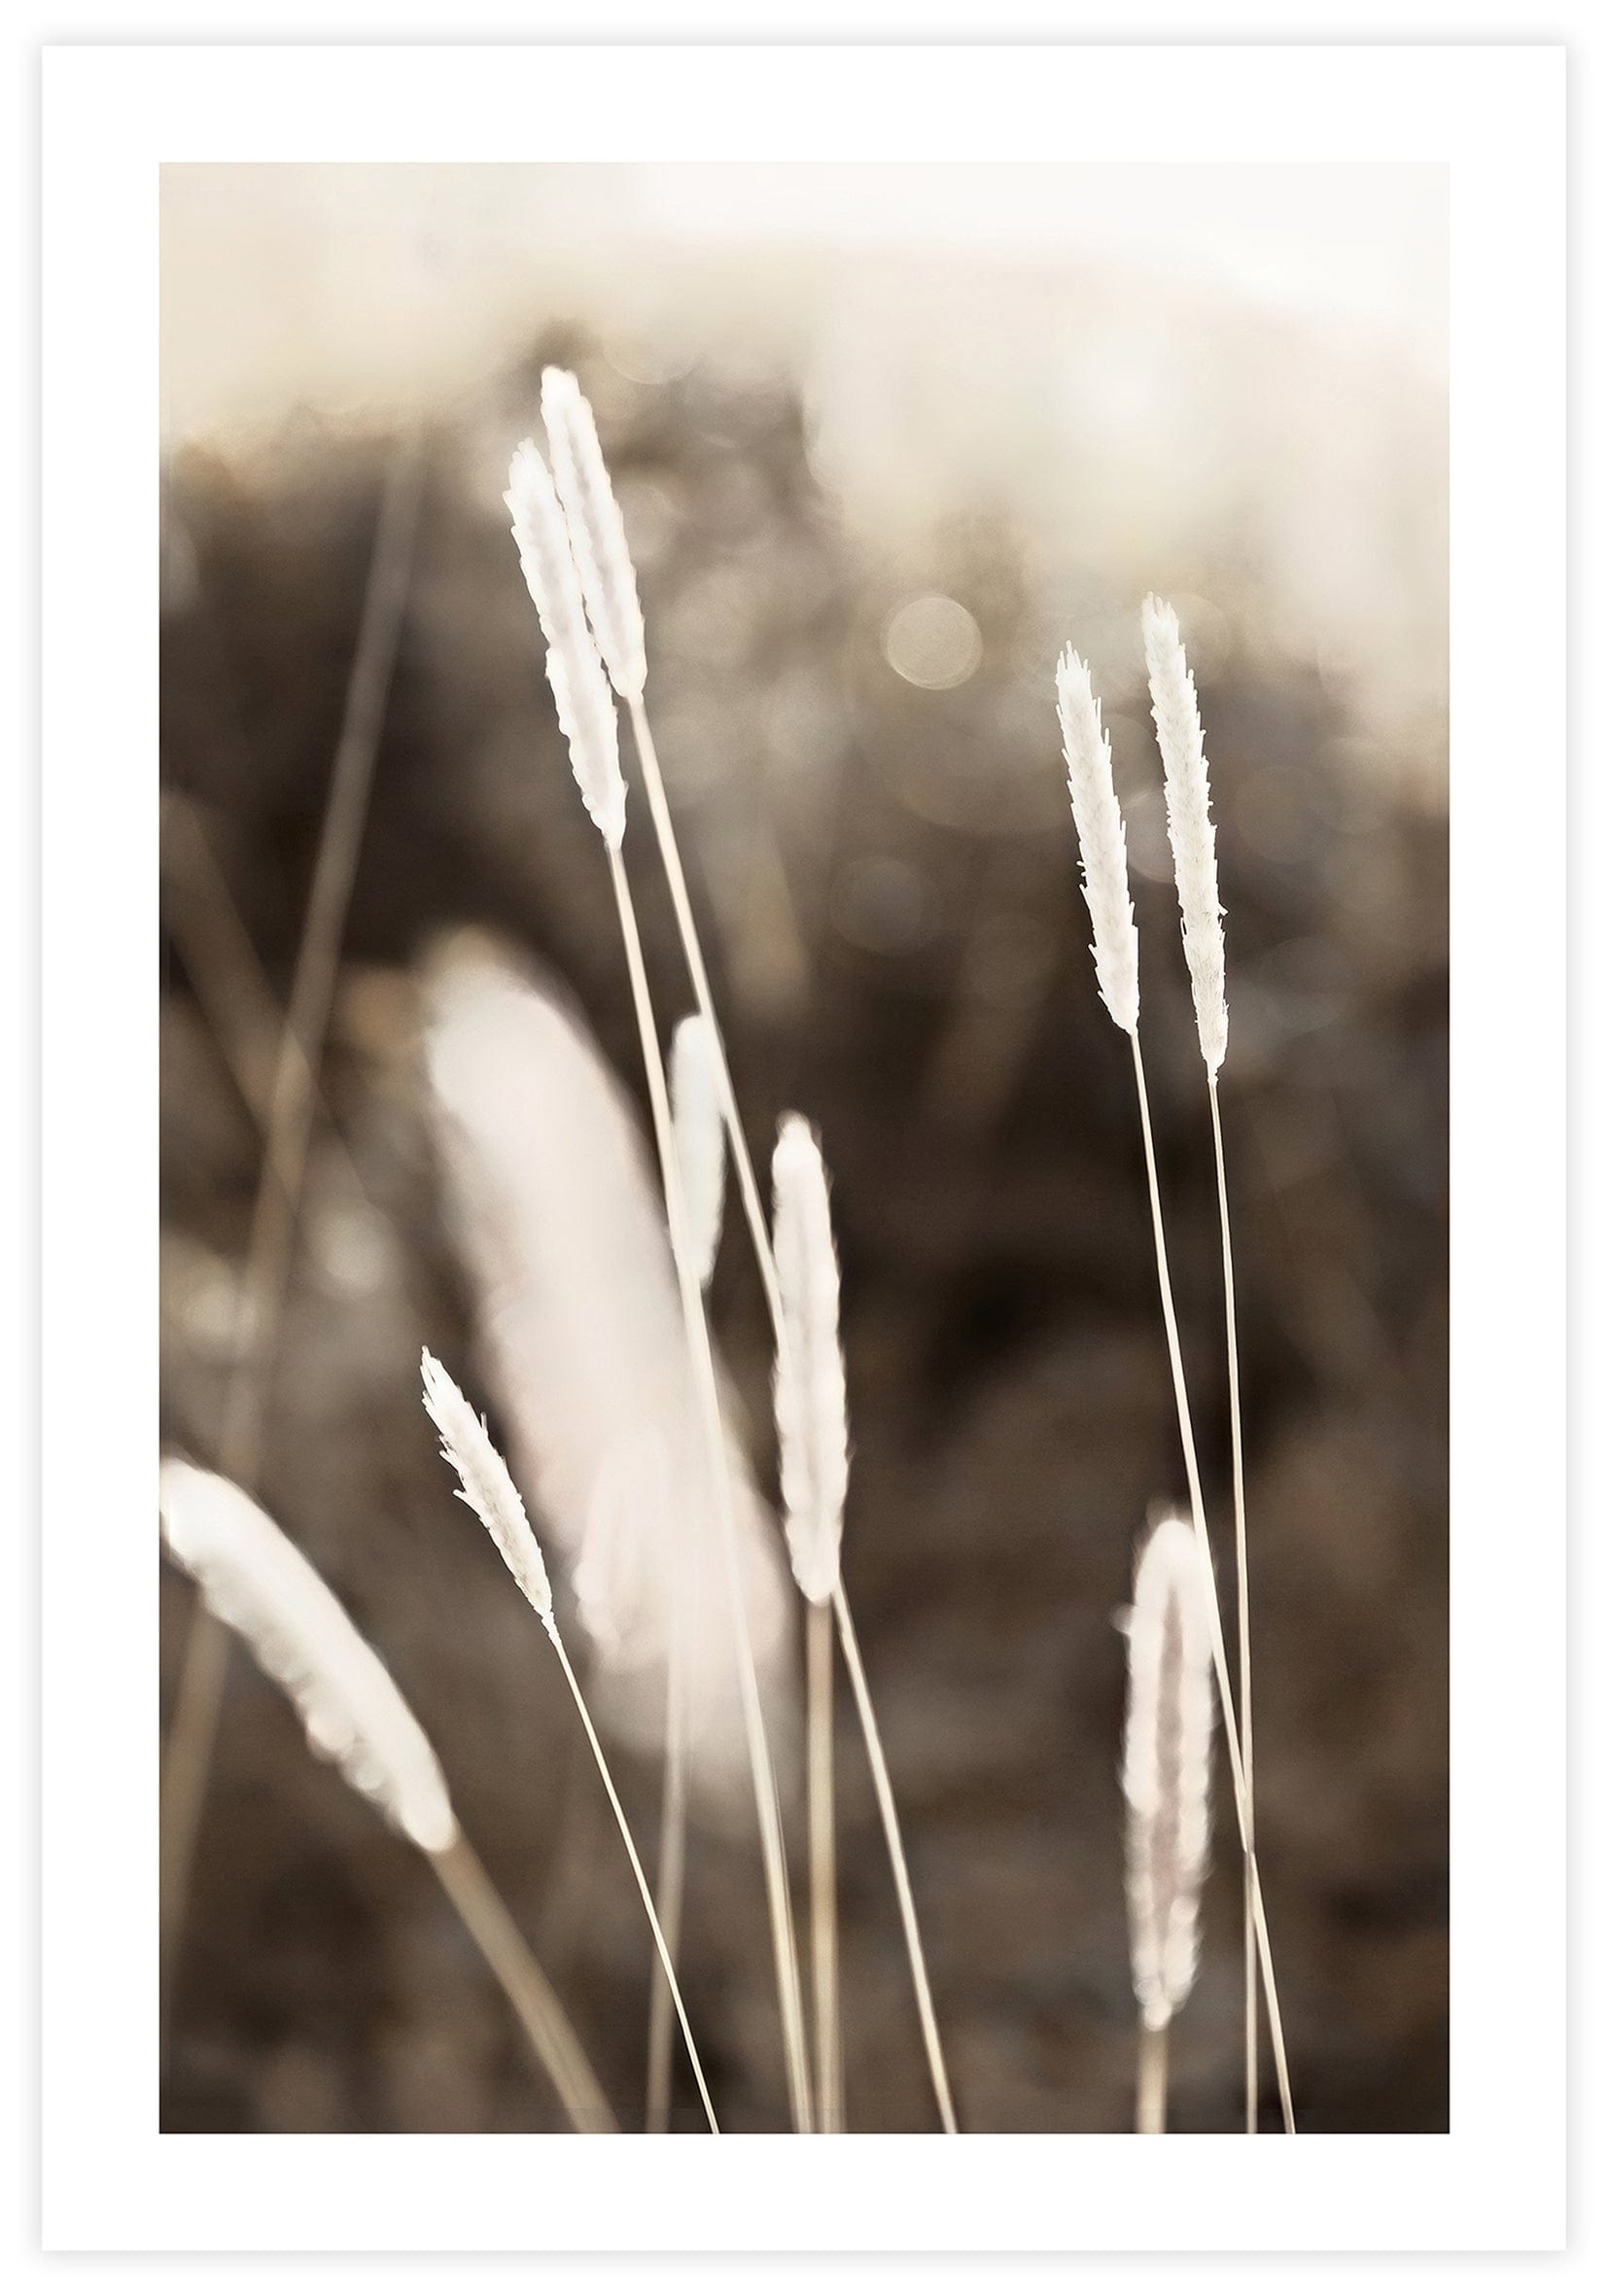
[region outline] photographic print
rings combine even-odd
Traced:
[[[327,2253],[1309,2251],[1546,2245],[1562,2224],[1562,1269],[1560,907],[1510,919],[1520,770],[1537,823],[1562,817],[1561,59],[1554,50],[835,47],[63,50],[46,73],[47,1143],[45,2127],[46,2238],[66,2247]]]
[[[1413,2131],[1446,2127],[1447,267],[1445,177],[1433,168],[199,167],[163,172],[162,1247],[165,1583],[163,2127],[177,2130]]]

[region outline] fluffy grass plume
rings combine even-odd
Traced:
[[[723,1614],[723,1568],[664,1213],[633,1105],[569,1004],[477,935],[444,942],[426,966],[424,1041],[432,1121],[452,1231],[470,1281],[482,1362],[508,1438],[514,1475],[532,1502],[550,1564],[573,1571],[590,1548],[587,1596],[605,1593],[584,1615],[603,1628],[592,1693],[601,1720],[647,1754],[663,1746],[667,1662],[676,1606],[668,1571],[674,1559],[685,1625],[681,1647],[689,1768],[698,1789],[718,1796],[741,1777],[743,1726]],[[787,1712],[787,1584],[773,1524],[734,1436],[731,1458],[747,1619],[768,1712]]]
[[[802,1117],[792,1113],[783,1118],[773,1158],[774,1243],[784,1318],[786,1343],[778,1348],[775,1396],[787,1539],[795,1578],[806,1598],[817,1605],[829,1602],[838,1581],[849,1449],[845,1373],[839,1338],[839,1272],[832,1229],[825,1168],[816,1132]]]
[[[1168,829],[1173,856],[1184,941],[1203,1058],[1214,1077],[1226,1054],[1228,1020],[1225,992],[1224,944],[1207,762],[1194,678],[1190,672],[1174,609],[1151,595],[1142,608],[1143,639],[1153,714],[1164,770]]]
[[[628,701],[641,699],[646,679],[645,630],[637,584],[621,515],[600,446],[592,410],[573,372],[548,366],[542,376],[541,402],[557,492],[565,513],[588,612],[604,662],[618,693]]]
[[[583,803],[611,851],[617,852],[624,834],[625,787],[619,764],[616,712],[587,615],[565,517],[550,475],[533,440],[526,439],[514,450],[506,499],[522,569],[546,645],[546,674]]]
[[[1178,1517],[1167,1517],[1148,1535],[1139,1556],[1128,1627],[1128,1706],[1122,1785],[1129,1811],[1127,1867],[1133,1982],[1143,2024],[1152,2032],[1164,2030],[1192,1988],[1197,1964],[1199,1900],[1209,1842],[1209,1784],[1213,1711],[1210,1595],[1193,1527]]]
[[[257,1504],[228,1479],[169,1456],[160,1468],[160,1505],[164,1541],[175,1561],[193,1579],[209,1611],[245,1640],[263,1670],[280,1683],[297,1708],[313,1752],[335,1764],[351,1785],[374,1802],[397,1828],[429,1855],[437,1856],[453,1845],[459,1831],[437,1759],[390,1675],[317,1572]]]
[[[700,1285],[707,1287],[714,1270],[721,1232],[725,1174],[725,1144],[720,1094],[719,1053],[710,1025],[700,1013],[685,1016],[677,1026],[671,1045],[670,1085],[677,1157],[691,1255]]]
[[[420,1353],[425,1407],[440,1438],[441,1457],[460,1478],[458,1494],[491,1535],[514,1580],[550,1633],[553,1629],[553,1596],[547,1571],[522,1500],[503,1457],[492,1443],[482,1415],[476,1413],[428,1347]]]
[[[1058,704],[1069,794],[1082,860],[1084,891],[1094,934],[1093,950],[1101,992],[1115,1023],[1132,1036],[1137,1028],[1139,1003],[1137,937],[1130,892],[1124,823],[1114,789],[1110,747],[1086,662],[1067,646],[1057,666]]]

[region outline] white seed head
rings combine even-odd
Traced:
[[[1143,2022],[1154,2031],[1165,2027],[1192,1988],[1197,1963],[1199,1903],[1209,1840],[1209,1791],[1213,1704],[1210,1605],[1212,1598],[1194,1530],[1178,1517],[1167,1517],[1149,1534],[1140,1552],[1127,1625],[1129,1681],[1122,1786],[1128,1806],[1127,1869],[1133,1981]]]
[[[701,1286],[707,1286],[715,1265],[721,1231],[725,1173],[725,1141],[720,1100],[719,1054],[704,1015],[694,1013],[679,1022],[671,1042],[670,1086],[681,1192],[687,1218],[692,1264]]]
[[[553,1626],[553,1596],[542,1555],[510,1472],[490,1438],[484,1422],[428,1348],[421,1355],[425,1407],[440,1437],[442,1458],[459,1476],[459,1494],[489,1532],[518,1586],[550,1632]]]
[[[1137,1028],[1139,997],[1136,927],[1130,896],[1125,830],[1114,789],[1110,747],[1086,663],[1067,646],[1057,668],[1058,704],[1070,800],[1081,855],[1085,895],[1094,934],[1093,949],[1101,992],[1115,1023],[1132,1035]]]
[[[839,1272],[831,1222],[826,1174],[817,1135],[801,1116],[788,1114],[782,1121],[773,1159],[774,1244],[783,1316],[783,1344],[779,1346],[775,1397],[787,1538],[795,1578],[807,1600],[820,1604],[831,1599],[839,1575],[849,1450],[845,1371],[839,1337]]]
[[[1163,762],[1169,834],[1173,854],[1183,935],[1203,1056],[1209,1072],[1215,1076],[1225,1058],[1228,1026],[1225,988],[1224,942],[1207,764],[1194,678],[1189,669],[1174,609],[1151,595],[1142,608],[1143,638],[1153,714]]]
[[[622,518],[598,439],[593,412],[573,372],[550,366],[542,373],[541,400],[556,487],[564,511],[591,622],[603,659],[617,692],[627,700],[641,699],[646,679],[645,630],[637,584]]]
[[[159,1470],[163,1539],[175,1561],[194,1580],[206,1608],[246,1641],[262,1669],[280,1683],[296,1706],[313,1752],[336,1764],[351,1785],[374,1802],[400,1831],[432,1856],[450,1847],[458,1830],[438,1761],[392,1678],[318,1573],[260,1507],[232,1482],[169,1456]]]
[[[550,475],[534,442],[527,439],[514,451],[506,500],[523,571],[546,645],[546,674],[579,790],[588,812],[611,850],[618,851],[624,834],[625,787],[619,764],[616,709],[590,626],[565,518]]]

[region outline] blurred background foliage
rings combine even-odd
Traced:
[[[421,1100],[414,964],[442,927],[479,925],[566,983],[630,1090],[640,1070],[598,841],[577,805],[499,496],[542,364],[574,364],[595,405],[640,570],[651,704],[752,1141],[796,1104],[819,1121],[835,1179],[856,1447],[845,1557],[909,1841],[962,2122],[978,2130],[1098,2130],[1127,2125],[1133,2048],[1116,1767],[1131,1547],[1153,1502],[1176,1495],[1179,1464],[1125,1050],[1097,1001],[1055,732],[1052,665],[1069,638],[1092,661],[1115,749],[1141,934],[1145,1032],[1187,1361],[1216,1520],[1228,1519],[1220,1293],[1206,1096],[1176,925],[1136,608],[1151,587],[1174,598],[1202,688],[1227,913],[1231,1038],[1223,1104],[1236,1199],[1257,1650],[1258,1785],[1264,1875],[1303,2125],[1314,2131],[1444,2129],[1447,2117],[1447,768],[1444,191],[1429,170],[168,169],[164,188],[162,1404],[166,1436],[214,1459],[261,1151],[261,1109],[308,889],[382,490],[393,458],[422,451],[422,502],[269,1397],[260,1488],[392,1664],[441,1754],[466,1824],[567,1999],[617,2104],[639,2096],[649,1959],[603,1813],[498,1558],[452,1503],[416,1397],[422,1340],[469,1364],[471,1312],[443,1223]],[[245,2131],[545,2128],[553,2110],[428,1874],[308,1757],[278,1692],[232,1664],[192,1907],[168,2008],[163,2126]],[[742,1827],[700,1835],[693,1852],[684,1972],[694,2022],[730,2127],[786,2125],[757,1866]],[[852,2127],[921,2129],[929,2102],[863,1758],[847,1724],[840,1747],[847,2081]],[[1173,2048],[1173,2125],[1232,2129],[1239,2106],[1239,1868],[1222,1821],[1197,1993]],[[763,1305],[732,1238],[712,1295],[718,1338],[756,1429],[770,1375]],[[666,1022],[684,1006],[683,969],[641,807],[626,845]],[[188,1595],[163,1578],[164,1697],[180,1656]],[[646,1838],[657,1782],[627,1773]]]

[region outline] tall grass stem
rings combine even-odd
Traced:
[[[1166,2134],[1169,2073],[1169,2026],[1149,2028],[1141,2018],[1138,2025],[1136,2133],[1142,2135]]]
[[[515,2013],[576,2129],[582,2134],[617,2133],[617,2123],[589,2062],[546,1976],[530,1950],[472,1847],[461,1832],[447,1847],[432,1855],[432,1863],[442,1886]]]
[[[856,1702],[892,1872],[929,2070],[944,2132],[952,2136],[958,2133],[950,2085],[936,2020],[891,1780],[847,1600],[840,1582],[832,1599],[853,1693]]]
[[[666,1708],[656,1897],[673,1961],[679,1951],[685,1877],[687,1807],[682,1670],[679,1583],[672,1580],[672,1611],[666,1655]],[[647,2061],[646,2124],[649,2134],[668,2131],[671,2100],[670,1997],[662,1966],[655,1961],[650,1998]]]
[[[1255,1818],[1248,1561],[1241,1408],[1235,1282],[1225,1158],[1216,1073],[1207,1071],[1221,1235],[1229,1394],[1237,1571],[1241,1756],[1244,1781],[1247,1857],[1245,1862],[1243,1900],[1245,2109],[1247,2134],[1257,2134],[1259,2122],[1259,2067],[1255,1915],[1250,1869],[1255,1857]]]
[[[547,1630],[580,1718],[631,1865],[668,1986],[711,2132],[720,2134],[675,1971],[672,1956],[615,1784],[579,1684],[556,1625],[548,1619]]]
[[[668,1087],[633,899],[618,851],[610,847],[609,859],[646,1072],[681,1303],[702,1423],[736,1652],[740,1697],[760,1834],[792,2118],[800,2134],[811,2127],[809,2067],[781,1815],[741,1583],[724,1436],[703,1294],[688,1253]]]
[[[645,704],[639,696],[628,701],[629,713],[656,840],[659,847],[678,929],[699,1011],[710,1033],[722,1112],[741,1196],[779,1348],[786,1345],[783,1305],[765,1214],[736,1098],[724,1041],[717,1018],[676,834]]]
[[[1152,1128],[1142,1057],[1136,1027],[1131,1037],[1150,1201],[1159,1287],[1194,1526],[1210,1588],[1209,1614],[1213,1657],[1236,1806],[1274,2051],[1285,2132],[1294,2134],[1294,2117],[1283,2032],[1253,1838],[1250,1829],[1237,1711],[1229,1675],[1214,1571],[1206,1528],[1194,1435],[1187,1396],[1164,1231]]]
[[[648,803],[696,1002],[707,1023],[716,1056],[723,1114],[744,1210],[771,1318],[780,1367],[787,1350],[786,1321],[775,1256],[736,1100],[736,1096],[646,707],[640,695],[627,701]],[[906,1943],[919,2003],[924,2004],[924,2038],[945,2127],[954,2134],[954,2115],[898,1833],[897,1821],[872,1706],[842,1580],[833,1592],[833,1608],[874,1780],[880,1775],[887,1792],[878,1794],[904,1922]]]
[[[844,2128],[835,1829],[834,1745],[834,1627],[825,1605],[806,1603],[807,1729],[812,1965],[816,2035],[816,2088],[819,2127],[823,2134],[840,2133]]]

